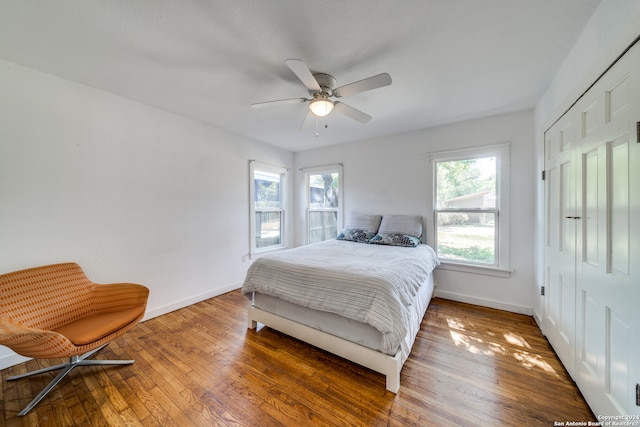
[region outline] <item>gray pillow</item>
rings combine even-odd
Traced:
[[[406,235],[420,238],[422,234],[422,217],[418,215],[383,215],[377,234],[395,234]]]
[[[346,230],[358,230],[367,231],[376,234],[380,225],[382,217],[381,215],[375,215],[354,213],[350,213],[347,218],[344,228]]]

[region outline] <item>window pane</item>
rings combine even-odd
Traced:
[[[472,159],[440,162],[436,162],[436,205],[437,209],[450,208],[496,208],[496,157],[491,157]]]
[[[496,218],[495,213],[442,212],[437,212],[437,252],[439,257],[454,260],[488,264],[496,264],[495,256]]]
[[[254,171],[254,184],[255,206],[256,209],[263,208],[278,208],[281,206],[280,201],[280,182],[281,176],[277,174],[267,173],[258,171]]]
[[[337,211],[333,210],[329,211],[309,211],[309,243],[314,243],[337,237],[337,222],[338,218]]]
[[[336,173],[315,174],[309,175],[309,209],[334,208],[338,208],[338,203],[339,173],[335,172]]]
[[[256,248],[263,248],[281,244],[281,233],[282,225],[281,227],[282,211],[256,211],[255,215],[256,231]]]

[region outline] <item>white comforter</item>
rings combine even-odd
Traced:
[[[336,240],[328,240],[323,242],[274,253],[255,260],[249,269],[241,291],[245,296],[255,292],[271,295],[302,306],[338,314],[357,321],[370,324],[383,334],[382,352],[390,352],[395,350],[406,335],[410,308],[417,291],[438,263],[435,253],[431,247],[423,245],[413,248],[368,244]]]

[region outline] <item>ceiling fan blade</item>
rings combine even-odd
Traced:
[[[390,85],[392,82],[390,75],[387,73],[382,73],[377,75],[361,80],[336,88],[334,92],[334,96],[339,97],[349,96],[361,92],[386,86]]]
[[[311,72],[307,66],[302,60],[298,59],[288,59],[284,61],[286,64],[309,90],[314,91],[320,91],[321,89],[318,83]]]
[[[268,107],[281,104],[287,104],[300,103],[308,101],[308,99],[304,98],[292,98],[290,99],[286,99],[278,100],[263,102],[255,103],[251,105],[254,108],[261,108]]]
[[[366,114],[355,108],[341,102],[337,101],[334,104],[334,111],[338,111],[338,112],[347,116],[361,123],[366,123],[372,119],[372,117]]]
[[[317,116],[314,115],[311,111],[309,109],[301,126],[301,130],[307,130],[311,128],[316,122]]]

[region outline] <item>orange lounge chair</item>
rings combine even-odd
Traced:
[[[23,416],[39,403],[53,387],[57,384],[75,367],[91,365],[132,364],[135,360],[85,360],[113,340],[135,326],[144,317],[149,291],[145,286],[127,283],[102,285],[91,282],[85,275],[80,266],[74,263],[66,263],[38,267],[0,275],[0,344],[8,347],[17,353],[26,357],[45,359],[69,357],[69,362],[10,377],[9,381],[55,370],[63,369],[18,415]]]

